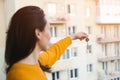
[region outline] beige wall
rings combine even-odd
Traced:
[[[5,34],[6,30],[5,21],[5,14],[4,16],[5,12],[4,9],[5,11],[4,6],[4,0],[0,0],[0,80],[4,80],[5,79],[4,68],[5,70],[4,63],[4,53],[5,39]]]

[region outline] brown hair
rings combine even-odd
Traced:
[[[30,53],[34,50],[37,39],[36,35],[35,34],[35,29],[40,29],[38,30],[43,31],[47,22],[45,18],[45,16],[44,12],[41,8],[34,6],[27,6],[25,7],[24,7],[20,9],[15,13],[11,19],[11,20],[7,34],[6,42],[5,57],[5,61],[7,65],[6,72],[8,72],[10,68],[11,68],[13,64],[17,62],[30,55]],[[51,69],[47,67],[42,65],[41,63],[40,66],[41,67],[43,71],[48,71]]]

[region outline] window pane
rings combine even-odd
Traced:
[[[73,26],[73,34],[76,33],[76,28],[77,27]]]
[[[117,38],[119,37],[119,28],[120,27],[116,26],[114,28],[114,37]]]
[[[68,27],[68,34],[71,35],[71,29],[72,28]]]
[[[107,50],[108,46],[109,45],[105,44],[105,56],[108,56],[107,52],[108,54],[108,48]]]
[[[75,77],[78,77],[78,69],[75,69]]]
[[[87,67],[87,72],[92,72],[92,64],[88,64]]]
[[[59,79],[59,72],[56,72],[57,76],[57,79]]]
[[[75,6],[70,4],[68,4],[67,9],[68,14],[74,14],[75,12]]]
[[[89,53],[92,53],[92,47],[93,46],[89,45]]]
[[[50,29],[51,37],[53,37],[53,30],[51,26]]]
[[[70,9],[70,5],[69,3],[67,7],[68,11],[67,9],[68,13],[71,13]]]
[[[56,38],[57,36],[57,27],[54,27],[54,32]]]
[[[92,64],[89,65],[90,69],[90,72],[92,72]]]
[[[55,80],[55,73],[52,73],[52,80]]]
[[[70,77],[73,78],[73,70],[70,70]]]
[[[77,47],[73,47],[71,50],[71,54],[73,57],[77,56]]]
[[[62,56],[63,59],[65,59],[65,52]]]
[[[67,59],[71,58],[70,57],[70,53],[68,48],[66,52],[67,56]]]

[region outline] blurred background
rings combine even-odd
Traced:
[[[20,8],[24,6],[33,5],[34,5],[38,6],[44,10],[47,17],[50,23],[51,27],[50,29],[52,38],[51,37],[51,42],[54,43],[66,36],[69,35],[82,31],[87,33],[88,35],[89,33],[90,42],[89,40],[88,45],[85,41],[81,41],[79,40],[73,41],[72,45],[68,47],[68,48],[58,61],[53,65],[52,69],[52,73],[46,73],[48,77],[48,80],[120,80],[120,0],[0,0],[0,80],[5,80],[5,67],[4,56],[6,32],[8,28],[9,22],[11,18],[12,15]]]

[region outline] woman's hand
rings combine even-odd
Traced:
[[[75,39],[83,40],[89,37],[88,36],[86,33],[82,32],[77,32],[79,33],[76,33],[70,36],[72,40],[77,40]]]

